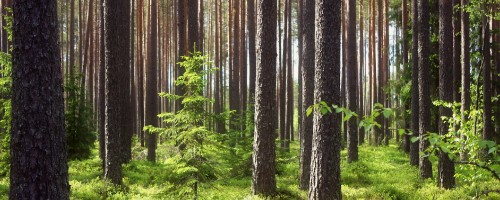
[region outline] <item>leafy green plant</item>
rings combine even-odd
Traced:
[[[79,84],[81,81],[81,75],[74,75],[67,78],[66,84],[64,88],[68,95],[66,97],[65,122],[66,134],[67,138],[68,156],[69,159],[86,159],[90,157],[92,147],[93,149],[96,138],[96,133],[94,127],[94,122],[92,118],[93,115],[90,103],[84,100],[83,95],[85,95],[85,89]]]

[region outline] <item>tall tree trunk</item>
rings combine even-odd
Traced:
[[[302,97],[303,89],[302,78],[303,58],[302,54],[303,50],[303,38],[302,34],[303,30],[302,31],[303,23],[303,0],[297,0],[297,28],[298,52],[298,90],[297,99],[298,121],[298,126],[299,140],[300,142],[302,137],[301,132],[302,127],[301,125],[302,119],[304,116],[302,112],[302,101],[303,103]]]
[[[460,15],[461,11],[459,9],[461,5],[460,0],[452,0],[452,20],[453,26],[452,24],[453,34],[453,64],[453,102],[460,102],[460,93],[461,73],[461,63],[460,59],[461,55],[461,32]]]
[[[149,11],[149,28],[148,51],[147,49],[148,56],[146,69],[145,110],[145,126],[150,125],[156,127],[158,126],[158,120],[156,116],[158,111],[157,80],[157,65],[158,67],[157,58],[157,23],[157,0],[150,0]],[[148,150],[147,157],[148,161],[155,162],[156,160],[157,133],[146,133],[146,142]]]
[[[240,54],[239,49],[240,51],[239,44],[239,34],[240,28],[239,17],[239,13],[240,7],[239,0],[233,0],[232,5],[233,13],[233,23],[232,30],[233,34],[232,43],[232,65],[230,70],[229,97],[230,106],[230,110],[235,110],[239,117],[240,112],[239,83],[239,73],[240,65],[239,58]],[[232,130],[239,130],[238,121],[236,116],[232,116],[230,124]]]
[[[284,45],[286,50],[286,59],[285,61],[287,69],[286,80],[285,78],[286,84],[286,123],[285,128],[286,134],[286,148],[289,152],[290,146],[290,142],[293,137],[293,114],[294,110],[293,103],[293,83],[292,78],[293,74],[292,59],[292,37],[291,14],[291,0],[287,0],[286,13],[287,17],[286,18],[287,28],[286,32],[287,38]]]
[[[346,76],[347,86],[346,90],[347,98],[346,103],[347,103],[346,107],[353,112],[358,113],[358,105],[357,74],[356,37],[356,0],[347,0],[347,6],[345,10],[347,11],[346,36],[346,41],[345,41],[347,49],[346,52]],[[355,118],[351,118],[347,123],[347,138],[348,154],[347,158],[348,162],[353,162],[358,160],[358,127],[357,122]]]
[[[412,3],[412,47],[411,80],[411,127],[412,137],[418,137],[419,133],[419,99],[419,70],[418,65],[419,59],[418,52],[419,40],[418,36],[419,32],[418,27],[418,0],[413,0]],[[417,166],[419,165],[419,142],[412,142],[410,145],[410,165]]]
[[[303,62],[302,79],[303,85],[302,100],[303,98],[302,107],[303,117],[301,122],[301,136],[300,173],[299,188],[303,189],[307,189],[309,188],[312,146],[313,124],[313,116],[306,116],[305,112],[307,111],[308,107],[314,105],[314,68],[315,64],[314,62],[315,42],[314,27],[315,5],[313,1],[306,1],[303,2],[304,13],[303,11],[303,26],[301,27],[303,36],[303,53],[302,51]]]
[[[448,53],[449,49],[453,48],[453,26],[452,28],[453,13],[452,0],[441,0],[439,3],[439,74],[439,98],[447,102],[452,102],[454,93],[454,75],[453,56]],[[438,186],[447,189],[453,188],[455,184],[454,173],[455,175],[454,165],[446,152],[440,151],[438,157],[439,157],[438,164]],[[449,124],[440,119],[439,128],[439,134],[445,136],[448,132]],[[439,116],[452,117],[452,112],[451,108],[446,108],[443,106],[439,106]]]
[[[430,90],[430,66],[429,50],[430,46],[429,27],[429,0],[418,0],[418,59],[418,72],[419,76],[418,80],[419,90],[419,123],[420,151],[423,152],[429,147],[429,142],[426,138],[431,128],[431,115],[430,111],[431,107]],[[432,178],[432,166],[427,156],[421,155],[419,161],[420,179]]]
[[[254,102],[253,101],[255,96],[255,92],[256,62],[256,49],[255,42],[256,38],[255,27],[255,5],[254,7],[255,0],[248,0],[247,3],[247,17],[248,37],[249,59],[249,103],[253,104]]]
[[[280,146],[281,148],[285,149],[287,145],[286,138],[286,80],[286,75],[287,75],[286,71],[287,69],[285,59],[286,61],[286,57],[287,25],[286,21],[287,15],[284,15],[283,18],[284,29],[283,40],[283,45],[280,39],[280,51],[278,52],[279,56],[279,63],[280,68],[279,77],[279,104],[280,112],[279,110],[280,116],[279,116]],[[285,2],[287,0],[283,0],[283,13],[286,13],[286,9]],[[279,10],[277,15],[281,16],[281,12]],[[281,29],[279,25],[279,33],[281,36]],[[281,19],[277,19],[280,21],[277,24],[281,24]],[[281,5],[281,0],[279,1]]]
[[[241,1],[240,10],[241,8],[240,15],[240,30],[239,41],[240,53],[239,57],[240,61],[239,72],[239,88],[240,96],[239,94],[240,104],[240,111],[241,125],[242,135],[244,136],[245,131],[246,127],[246,121],[247,99],[247,54],[246,49],[245,28],[246,8],[245,4],[248,0],[243,0],[245,1]]]
[[[188,28],[187,21],[187,14],[186,12],[188,0],[177,0],[177,50],[176,63],[181,62],[181,57],[186,55],[189,47],[187,43],[187,26]],[[184,73],[185,69],[176,64],[176,71],[175,80]],[[185,94],[184,88],[179,86],[175,86],[175,94],[180,96]],[[182,107],[181,100],[179,99],[175,101],[175,112],[181,111]]]
[[[257,82],[256,86],[255,107],[255,129],[253,151],[253,166],[252,189],[253,194],[273,195],[276,191],[276,185],[275,172],[276,174],[275,160],[276,156],[275,151],[275,129],[274,125],[275,115],[275,105],[268,102],[276,97],[276,71],[275,67],[276,63],[276,0],[257,0],[257,61],[256,78]]]
[[[383,93],[382,89],[384,69],[383,67],[384,63],[383,58],[383,39],[384,41],[383,34],[384,30],[383,21],[383,0],[377,0],[377,43],[377,68],[376,66],[377,71],[376,94],[377,92],[376,102],[384,105],[383,98]],[[379,128],[375,127],[375,139],[376,145],[380,145],[384,137],[384,120],[382,116],[377,117],[377,122],[382,126]]]
[[[10,149],[10,186],[9,199],[69,199],[68,166],[66,148],[66,138],[64,124],[64,112],[63,85],[58,37],[58,23],[54,23],[57,19],[57,1],[53,0],[36,1],[22,0],[16,0],[13,6],[14,19],[13,30],[12,105],[12,113]]]
[[[486,15],[488,13],[490,4],[489,5],[489,1],[484,1],[482,7],[483,5],[482,24],[482,40],[483,46],[482,50],[483,58],[483,99],[484,103],[483,124],[483,131],[482,136],[483,140],[493,140],[493,130],[494,132],[492,121],[492,105],[491,101],[492,97],[491,74],[491,63],[490,40],[490,24]],[[487,156],[489,150],[485,149],[484,156]]]
[[[467,114],[470,109],[470,103],[471,99],[470,94],[470,60],[469,45],[470,41],[469,36],[469,13],[462,11],[461,18],[461,24],[462,47],[461,45],[462,53],[462,91],[460,113],[462,113],[461,118],[462,123],[466,121],[470,118]],[[468,159],[468,154],[467,150],[460,153],[460,160],[464,161]],[[462,6],[468,6],[470,0],[461,0]],[[465,139],[465,135],[461,135],[462,139]]]
[[[122,162],[121,155],[122,146],[121,142],[121,138],[125,132],[123,128],[123,116],[126,112],[124,110],[128,104],[126,102],[127,100],[123,98],[127,85],[122,85],[122,81],[128,73],[128,71],[122,72],[129,67],[130,45],[129,40],[129,32],[130,20],[129,16],[130,2],[128,1],[123,2],[118,0],[104,0],[104,15],[105,59],[105,71],[106,83],[105,90],[106,94],[105,101],[105,117],[105,137],[106,161],[104,174],[105,178],[110,180],[115,184],[122,184],[122,171],[121,166]]]
[[[367,82],[364,79],[365,73],[364,68],[365,70],[365,59],[364,61],[365,53],[364,32],[364,19],[363,15],[364,11],[363,7],[364,1],[360,0],[359,17],[359,69],[358,73],[359,95],[359,113],[360,115],[364,115],[364,89],[363,85]],[[363,129],[364,130],[359,130],[358,135],[358,144],[363,144],[364,142],[364,134],[365,130]]]
[[[143,27],[144,7],[143,0],[137,0],[137,55],[138,55],[136,67],[137,69],[137,104],[138,132],[139,140],[142,147],[146,146],[145,145],[145,134],[142,129],[144,125],[144,62],[143,39]]]
[[[330,105],[340,105],[340,95],[338,90],[334,89],[340,85],[340,19],[341,1],[320,0],[316,0],[316,19],[315,23],[316,31],[316,49],[315,58],[316,62],[315,73],[315,91],[314,98],[318,103],[322,101]],[[309,199],[341,199],[340,166],[340,143],[341,139],[340,128],[341,118],[340,114],[334,113],[323,115],[316,110],[314,113],[314,122],[310,185],[309,194]]]
[[[105,132],[106,118],[105,107],[106,109],[105,98],[106,95],[105,90],[105,44],[104,19],[104,0],[100,0],[100,8],[101,14],[100,18],[101,22],[100,33],[100,49],[101,47],[100,55],[100,59],[99,78],[98,76],[99,82],[99,106],[98,115],[99,125],[98,129],[99,133],[99,149],[100,157],[102,160],[102,168],[103,176],[105,169],[106,165]]]
[[[408,37],[408,9],[407,0],[403,0],[402,3],[402,57],[402,61],[403,71],[404,77],[407,73],[408,67]],[[405,132],[403,145],[404,143],[404,148],[405,152],[410,153],[411,140],[410,139],[411,135]],[[407,115],[405,113],[405,130],[410,129],[409,126]],[[404,107],[405,111],[410,109],[410,106],[406,100]]]

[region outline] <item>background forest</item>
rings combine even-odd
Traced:
[[[343,199],[500,199],[500,21],[500,0],[174,0],[40,0],[1,0],[0,43],[0,199]]]

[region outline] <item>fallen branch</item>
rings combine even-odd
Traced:
[[[496,171],[485,165],[482,165],[478,163],[472,162],[458,161],[454,163],[460,164],[473,165],[484,169],[492,173],[495,178],[499,181],[500,181],[500,177],[498,173]]]

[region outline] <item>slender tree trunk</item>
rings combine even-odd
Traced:
[[[239,0],[233,0],[232,4],[233,14],[233,25],[232,30],[233,34],[232,43],[232,61],[231,59],[232,64],[230,72],[229,94],[230,110],[235,110],[239,117],[240,111],[240,104],[239,93],[240,95],[239,86],[239,73],[240,65],[239,58],[240,54],[239,41],[240,33],[239,12],[240,8]],[[238,121],[236,116],[232,116],[230,124],[232,130],[239,130]]]
[[[418,55],[419,59],[418,66],[418,72],[419,76],[418,80],[419,90],[419,123],[420,151],[423,152],[429,147],[429,142],[426,138],[431,128],[431,115],[430,111],[431,107],[430,90],[430,70],[429,63],[430,65],[429,52],[430,45],[429,28],[429,0],[418,0]],[[432,166],[427,156],[420,155],[419,163],[420,177],[421,179],[432,178]]]
[[[419,133],[419,99],[418,100],[419,94],[419,70],[418,65],[419,59],[418,52],[419,40],[418,36],[419,32],[418,27],[418,0],[413,0],[412,3],[412,52],[411,75],[411,91],[411,127],[412,137],[418,137]],[[410,144],[410,165],[417,166],[419,165],[419,142],[414,142]]]
[[[314,99],[317,101],[323,101],[330,105],[340,105],[340,95],[338,90],[332,89],[339,86],[340,82],[340,19],[341,1],[320,0],[316,0],[316,19],[315,23],[316,31],[316,49],[315,58],[316,62],[315,73],[315,90]],[[340,143],[341,139],[340,128],[341,118],[340,114],[332,113],[325,115],[321,115],[318,111],[314,111],[314,122],[310,185],[309,194],[309,199],[341,199],[340,166]]]
[[[490,4],[488,0],[483,2],[482,29],[482,34],[483,46],[482,50],[483,56],[483,99],[484,103],[483,124],[483,131],[482,136],[483,140],[493,140],[493,130],[494,132],[492,121],[492,105],[491,101],[492,97],[491,74],[491,63],[490,40],[490,24],[486,15],[488,13]],[[485,149],[484,156],[487,156],[488,149]]]
[[[247,0],[242,0],[240,7],[241,11],[240,12],[240,28],[239,43],[240,51],[239,60],[240,65],[239,68],[239,88],[240,96],[239,94],[240,104],[240,117],[242,121],[241,126],[242,133],[243,137],[245,132],[246,126],[246,121],[247,99],[247,57],[245,33],[245,28],[246,22],[245,24],[246,14],[246,6],[245,4]]]
[[[255,27],[255,5],[254,7],[255,0],[248,0],[247,3],[247,15],[248,37],[249,59],[249,103],[253,104],[254,102],[253,101],[255,96],[255,92],[256,62],[256,49],[255,42],[256,38]]]
[[[58,37],[58,23],[54,23],[57,19],[57,2],[53,0],[34,1],[24,0],[16,0],[13,6],[14,19],[12,29],[13,33],[12,102],[12,113],[10,149],[10,186],[9,199],[69,199],[68,165],[66,149],[66,140],[64,124],[64,112],[63,85]]]
[[[276,63],[276,0],[257,0],[257,60],[256,79],[258,84],[256,84],[255,121],[255,130],[253,150],[253,166],[252,189],[253,194],[273,195],[276,191],[276,182],[275,175],[276,171],[275,164],[275,130],[274,126],[275,114],[275,105],[269,102],[269,100],[275,99],[276,93],[276,71],[275,67]]]
[[[299,140],[300,142],[302,137],[301,132],[302,127],[301,125],[302,119],[304,116],[302,110],[302,102],[303,102],[302,98],[303,90],[302,78],[303,58],[302,54],[303,50],[303,38],[302,34],[303,30],[302,31],[303,23],[303,0],[297,0],[297,29],[298,51],[298,83],[297,105],[298,115],[298,126]]]
[[[402,54],[403,75],[404,77],[407,73],[408,67],[408,35],[408,13],[407,0],[403,0],[402,3]],[[404,143],[403,141],[404,147],[402,148],[406,151],[404,152],[410,153],[411,140],[410,139],[411,135],[406,132],[408,131],[405,131],[404,138]],[[405,128],[406,130],[410,129],[407,116],[405,113]],[[410,106],[406,100],[404,107],[405,111],[410,109]]]
[[[470,95],[470,59],[469,44],[470,39],[469,36],[469,13],[465,11],[461,11],[461,56],[462,54],[461,61],[461,83],[462,87],[461,92],[461,121],[464,122],[469,119],[468,113],[470,109],[471,96]],[[468,158],[468,153],[466,149],[460,153],[460,159],[465,162]],[[468,6],[470,0],[461,0],[461,4],[464,6]],[[465,135],[461,135],[462,139],[466,139]]]
[[[452,20],[453,26],[452,24],[453,34],[453,71],[453,102],[460,102],[460,93],[461,73],[461,63],[460,59],[461,55],[461,36],[460,9],[461,4],[460,0],[452,0]]]
[[[307,111],[308,107],[314,105],[314,73],[315,59],[314,55],[315,49],[314,21],[315,15],[315,5],[313,1],[309,1],[305,0],[303,6],[304,10],[303,15],[303,26],[301,27],[303,36],[303,53],[302,51],[303,62],[302,79],[303,85],[302,100],[303,98],[302,107],[303,117],[301,123],[301,140],[300,169],[299,188],[303,189],[307,189],[309,188],[312,146],[313,124],[313,116],[308,116],[304,113]]]
[[[289,150],[290,148],[290,141],[292,141],[293,135],[293,123],[294,109],[293,104],[294,106],[293,99],[293,82],[292,78],[293,74],[292,59],[292,39],[291,12],[292,8],[291,7],[291,0],[287,0],[286,18],[287,28],[286,32],[287,38],[285,45],[286,49],[286,61],[285,59],[287,70],[286,79],[286,126],[285,124],[286,132],[286,149]]]
[[[359,17],[359,47],[358,52],[359,50],[359,67],[358,76],[359,92],[359,96],[358,100],[359,104],[359,113],[360,115],[364,115],[364,88],[363,86],[365,82],[364,78],[365,74],[364,72],[365,66],[365,62],[364,58],[365,54],[364,31],[364,19],[363,15],[364,11],[363,7],[364,1],[360,0]],[[364,134],[365,130],[363,129],[364,130],[359,130],[358,135],[358,143],[359,145],[364,143]],[[359,120],[356,121],[359,122]]]
[[[99,128],[99,149],[100,157],[102,160],[102,164],[103,176],[105,170],[106,164],[105,133],[106,117],[105,108],[106,110],[105,97],[106,96],[105,89],[105,78],[106,80],[105,71],[105,43],[104,20],[104,0],[100,0],[100,8],[101,14],[100,18],[101,22],[100,33],[100,49],[101,47],[100,55],[100,59],[99,78],[98,76],[99,82],[99,108],[98,112]]]
[[[156,127],[158,126],[158,121],[156,116],[158,111],[157,81],[157,65],[158,67],[157,58],[157,23],[157,0],[150,0],[149,11],[149,28],[148,51],[147,49],[148,56],[146,69],[145,102],[145,126],[150,125]],[[148,161],[155,162],[156,160],[157,133],[146,133],[146,142],[148,150],[147,157]]]
[[[453,57],[449,53],[449,49],[453,48],[453,26],[452,28],[453,13],[452,0],[441,0],[439,3],[439,67],[439,98],[447,102],[452,102],[454,93],[454,74]],[[446,152],[440,151],[438,157],[439,157],[438,164],[438,186],[442,188],[449,189],[455,187],[455,181],[454,176],[455,172],[453,163]],[[452,112],[451,108],[446,108],[440,105],[439,110],[439,116],[452,117]],[[441,120],[440,119],[439,130],[440,135],[446,135],[448,132],[449,124]]]
[[[138,102],[137,109],[138,127],[139,140],[142,147],[146,146],[145,145],[145,134],[142,130],[144,123],[144,66],[143,35],[143,19],[144,13],[143,11],[144,7],[143,0],[137,0],[137,51],[138,56],[136,68],[137,68],[137,104]]]
[[[356,61],[357,63],[356,48],[356,0],[348,0],[346,9],[347,19],[346,27],[347,31],[345,43],[347,48],[346,53],[346,68],[347,88],[346,92],[347,96],[346,107],[353,112],[358,113],[358,107],[357,72],[357,68]],[[358,160],[358,127],[357,122],[355,118],[351,118],[347,123],[347,138],[348,154],[347,158],[348,162],[353,162]]]

